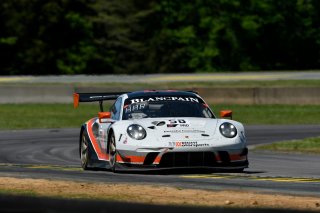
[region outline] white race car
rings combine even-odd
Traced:
[[[100,102],[100,111],[97,117],[91,119],[81,126],[79,147],[82,169],[97,168],[105,168],[113,171],[138,169],[139,170],[178,168],[202,168],[225,169],[239,172],[248,167],[246,140],[244,126],[240,123],[233,120],[225,119],[225,117],[232,117],[232,111],[220,111],[221,119],[217,118],[209,107],[197,93],[193,92],[168,90],[153,91],[141,91],[126,93],[74,93],[74,107],[78,106],[80,102],[89,102],[96,101]],[[116,100],[108,113],[103,110],[103,100]]]

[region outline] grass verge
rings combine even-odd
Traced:
[[[147,83],[120,83],[96,84],[102,86],[127,88],[127,90],[136,90],[149,88],[150,89],[174,89],[197,88],[248,88],[265,87],[269,88],[278,87],[320,87],[320,80],[283,80],[261,81],[218,81],[190,82],[186,81],[174,82],[169,82]],[[74,84],[79,86],[91,86],[93,85],[87,84]]]
[[[320,137],[315,137],[313,138],[308,138],[301,140],[296,140],[281,142],[274,143],[266,145],[257,146],[256,149],[259,150],[266,150],[275,151],[288,152],[307,153],[311,153],[320,154]]]
[[[166,82],[135,83],[121,83],[117,82],[99,83],[94,83],[94,88],[95,87],[111,88],[112,89],[117,88],[121,88],[122,90],[131,91],[149,89],[183,89],[190,88],[188,89],[197,88],[248,88],[265,87],[269,88],[278,87],[319,87],[320,83],[320,80],[316,79],[314,80],[268,80],[264,81],[254,80],[246,80],[224,81],[188,81]],[[93,83],[47,83],[25,83],[21,82],[17,83],[7,82],[0,82],[0,85],[21,86],[21,85],[25,86],[60,85],[66,85],[76,87],[92,87]]]
[[[233,119],[241,122],[248,125],[259,124],[281,124],[285,125],[294,124],[320,124],[320,120],[319,105],[299,105],[301,106],[293,105],[233,105],[228,105],[210,105],[211,108],[218,117],[220,110],[229,109],[233,111]]]
[[[0,104],[0,111],[1,115],[0,124],[0,129],[21,129],[44,128],[58,128],[79,127],[86,121],[91,118],[96,116],[99,109],[98,104],[81,104],[80,108],[74,109],[72,104]],[[229,109],[233,110],[233,119],[248,125],[257,124],[320,124],[320,119],[319,106],[305,105],[307,106],[285,105],[211,105],[211,107],[217,116],[219,116],[219,111],[223,109]],[[105,109],[109,109],[110,104],[106,104]]]
[[[97,116],[99,109],[98,105],[88,104],[83,104],[79,108],[73,109],[73,104],[1,104],[0,107],[1,118],[0,121],[0,129],[22,129],[45,128],[58,128],[79,127],[86,121],[93,117]]]

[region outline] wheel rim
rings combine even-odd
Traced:
[[[81,162],[83,166],[86,165],[87,161],[88,153],[88,144],[86,139],[84,135],[82,138],[81,147],[81,153],[80,151],[81,157],[80,155],[81,159]]]
[[[110,166],[113,167],[114,167],[116,160],[116,146],[114,137],[112,135],[110,142],[109,152],[110,162]]]

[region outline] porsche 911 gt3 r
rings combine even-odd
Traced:
[[[224,169],[240,171],[248,167],[246,140],[244,127],[240,122],[224,118],[233,116],[231,111],[220,111],[221,119],[216,117],[209,107],[197,93],[193,92],[169,90],[165,91],[141,91],[126,93],[74,93],[74,107],[78,106],[80,102],[89,102],[98,101],[100,105],[100,111],[97,117],[91,119],[81,126],[79,148],[82,169],[97,168],[105,168],[113,170],[144,169],[191,168],[203,168]],[[109,111],[105,112],[102,105],[104,100],[116,100]]]

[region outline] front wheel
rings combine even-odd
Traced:
[[[110,167],[111,171],[116,172],[116,162],[117,154],[115,138],[114,134],[112,133],[110,137],[109,148],[109,159]]]
[[[84,170],[87,170],[88,169],[89,159],[89,154],[88,143],[85,133],[85,131],[83,131],[81,138],[80,149],[80,153],[81,165]]]

